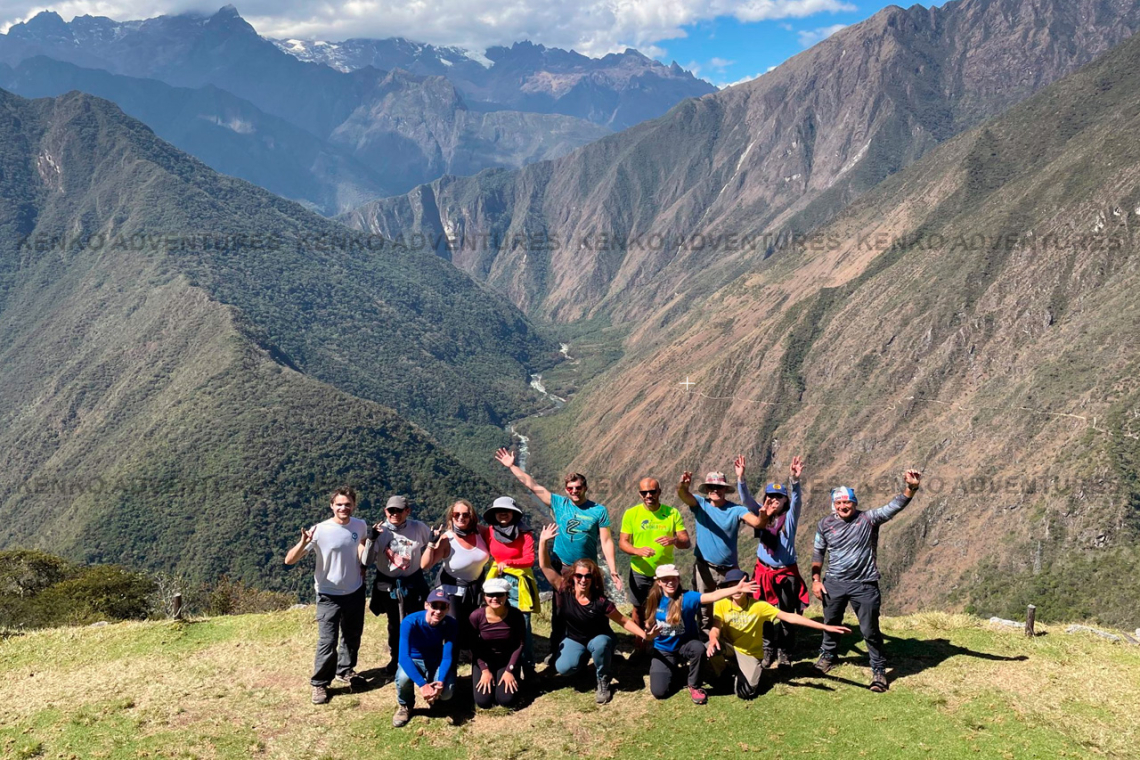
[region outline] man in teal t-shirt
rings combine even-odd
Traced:
[[[619,548],[631,556],[627,590],[627,595],[633,607],[632,617],[639,625],[643,625],[642,608],[653,585],[657,566],[674,564],[674,548],[687,549],[690,545],[690,539],[678,510],[671,506],[660,504],[660,483],[655,478],[642,478],[637,486],[643,502],[630,508],[623,515],[619,537]]]

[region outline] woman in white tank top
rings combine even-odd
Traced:
[[[472,504],[467,499],[459,499],[451,506],[447,518],[447,531],[427,550],[432,552],[429,567],[436,562],[442,561],[438,584],[452,598],[448,614],[457,619],[459,626],[459,649],[469,649],[473,633],[470,627],[469,617],[480,605],[479,591],[483,575],[490,559],[488,548],[479,528],[478,519]]]

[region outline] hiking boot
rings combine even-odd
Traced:
[[[827,674],[834,666],[834,659],[830,656],[822,653],[813,666],[816,670],[823,674]]]
[[[611,701],[612,697],[612,690],[608,680],[598,680],[596,692],[596,704],[605,704]]]
[[[689,686],[688,689],[692,700],[694,704],[699,705],[707,704],[708,698],[706,691],[704,689],[697,687]]]
[[[873,675],[870,687],[871,692],[880,693],[887,691],[889,688],[885,671],[881,669],[873,670]]]
[[[409,722],[411,715],[411,711],[409,707],[401,704],[396,711],[392,719],[392,726],[397,728],[405,726]]]
[[[778,667],[791,667],[792,663],[789,655],[786,650],[778,650],[777,655],[777,661]]]
[[[765,649],[760,665],[761,669],[770,669],[775,661],[775,653],[769,649]]]
[[[313,685],[311,695],[312,703],[317,705],[326,704],[331,700],[328,692],[327,687]]]

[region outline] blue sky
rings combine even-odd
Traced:
[[[892,3],[881,0],[853,0],[855,10],[838,12],[821,12],[805,18],[772,19],[744,24],[729,15],[683,27],[688,37],[661,41],[656,45],[662,50],[653,56],[667,64],[675,60],[682,66],[693,70],[700,77],[721,86],[759,75],[808,48],[840,27],[858,23],[891,4],[909,6],[915,3]],[[922,2],[928,8],[931,2]]]

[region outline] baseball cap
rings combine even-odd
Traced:
[[[426,603],[430,604],[436,602],[443,602],[450,605],[451,600],[444,590],[441,588],[436,588],[430,592],[427,598]]]
[[[680,574],[676,566],[672,564],[664,564],[657,567],[655,573],[655,578],[680,577]]]

